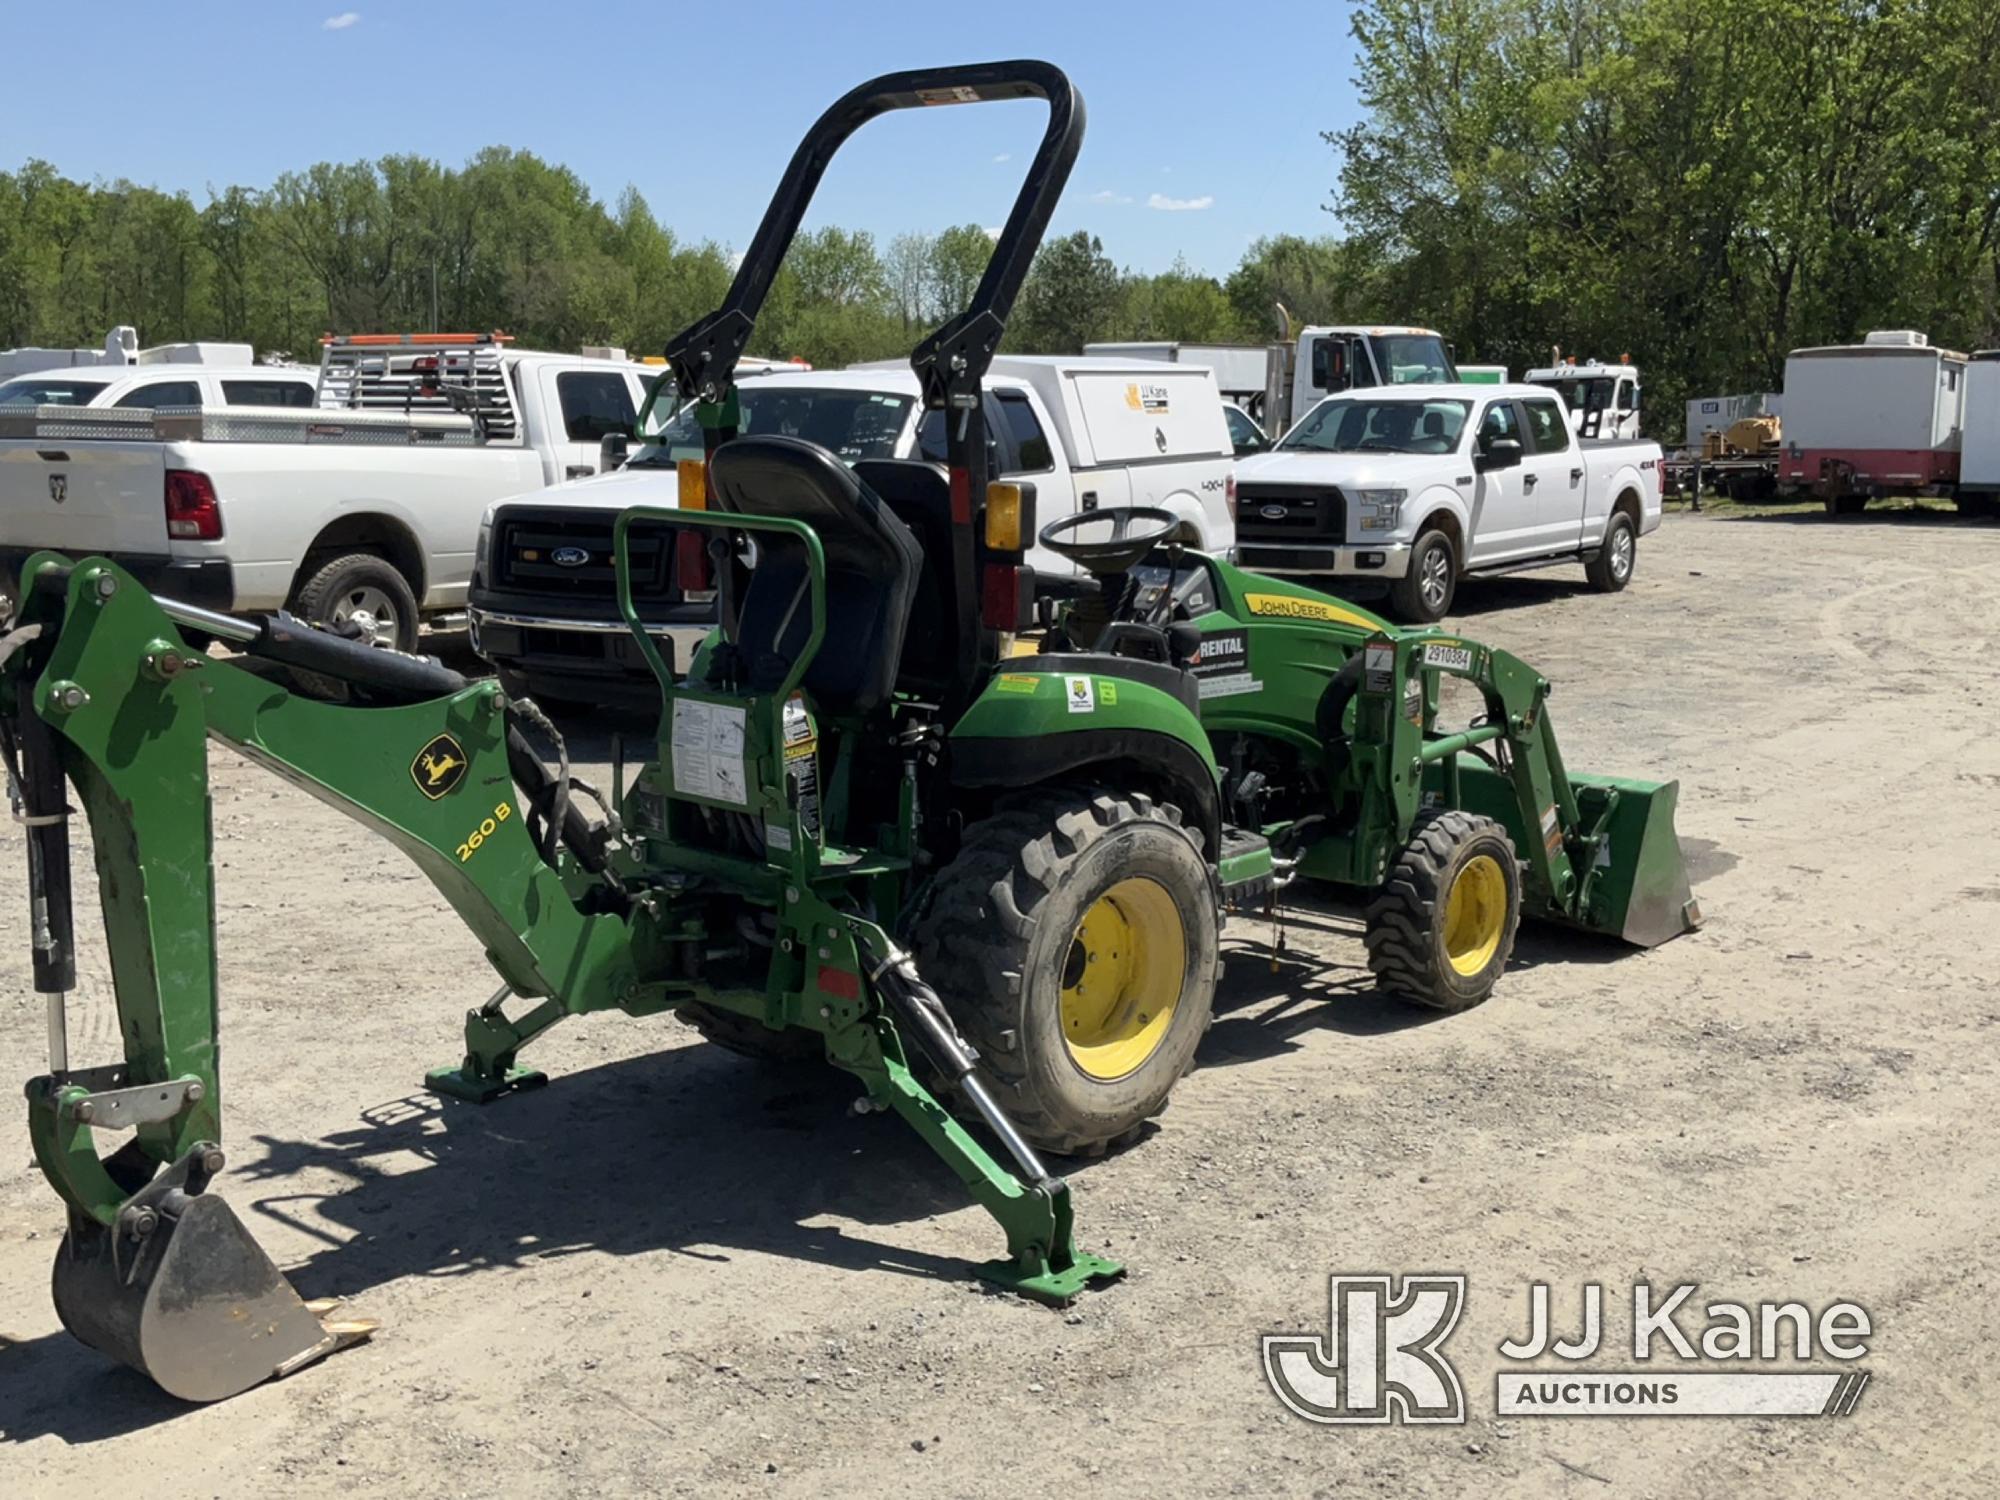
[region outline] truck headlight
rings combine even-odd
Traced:
[[[1359,531],[1394,531],[1399,524],[1401,506],[1407,493],[1404,489],[1364,489],[1349,492],[1350,498],[1356,503]]]
[[[492,531],[490,518],[482,518],[477,534],[472,573],[472,582],[475,587],[484,583]]]

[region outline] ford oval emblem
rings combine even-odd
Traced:
[[[1284,506],[1273,504],[1261,506],[1259,514],[1262,518],[1272,520],[1281,520],[1286,518],[1288,512]]]
[[[589,562],[590,554],[586,549],[569,546],[553,549],[550,555],[553,562],[559,566],[569,568],[583,566]]]

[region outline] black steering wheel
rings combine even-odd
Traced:
[[[1157,507],[1125,506],[1082,511],[1049,523],[1039,532],[1039,543],[1094,575],[1121,576],[1171,536],[1182,525],[1180,517]]]

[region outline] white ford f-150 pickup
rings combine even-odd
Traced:
[[[494,335],[362,335],[328,340],[316,383],[303,394],[228,384],[162,404],[155,389],[138,395],[152,410],[77,404],[50,389],[27,404],[0,405],[0,586],[10,590],[26,557],[41,549],[108,555],[163,594],[224,613],[291,608],[305,619],[406,651],[416,648],[419,618],[464,609],[480,518],[495,499],[596,472],[605,435],[627,435],[658,368],[614,357],[521,352]],[[155,369],[47,371],[47,381],[159,381]],[[310,372],[263,370],[264,387],[312,381]],[[273,403],[214,407],[212,398]],[[189,384],[209,373],[189,367]]]
[[[1182,518],[1181,538],[1197,548],[1224,551],[1234,539],[1228,499],[1235,460],[1231,435],[1213,373],[1206,367],[1107,358],[1003,355],[993,361],[986,384],[987,426],[994,476],[1033,485],[1039,526],[1080,510],[1127,505],[1163,507]],[[617,511],[635,505],[675,506],[680,492],[676,461],[702,457],[702,434],[690,409],[671,418],[617,473],[502,502],[489,515],[470,597],[474,643],[509,688],[551,701],[646,703],[658,690],[614,605],[611,537]],[[912,459],[943,463],[945,413],[923,410],[918,382],[906,363],[886,362],[842,371],[763,373],[739,383],[743,432],[788,434],[817,442],[845,462]],[[657,542],[635,533],[636,602],[660,635],[685,644],[705,633],[715,608],[712,595],[683,595]],[[1073,573],[1070,565],[1037,545],[1027,559],[1043,575]]]
[[[1237,562],[1258,572],[1385,580],[1395,612],[1412,621],[1436,621],[1449,610],[1460,578],[1580,560],[1598,590],[1620,591],[1633,577],[1638,537],[1657,528],[1661,518],[1662,450],[1652,441],[1579,442],[1557,396],[1537,386],[1459,384],[1367,390],[1323,401],[1290,430],[1271,452],[1245,459],[1238,468]]]

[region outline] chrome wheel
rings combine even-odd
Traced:
[[[1613,577],[1621,581],[1628,579],[1632,572],[1635,552],[1635,539],[1629,526],[1618,527],[1612,540],[1610,564]]]
[[[397,644],[399,624],[394,603],[384,592],[372,586],[361,585],[343,594],[332,609],[330,622],[339,634],[347,634],[350,624],[356,633],[354,637],[372,646],[394,650]]]
[[[1426,606],[1433,611],[1442,612],[1449,595],[1451,564],[1447,550],[1442,547],[1433,547],[1427,551],[1421,561],[1419,583],[1421,596]]]

